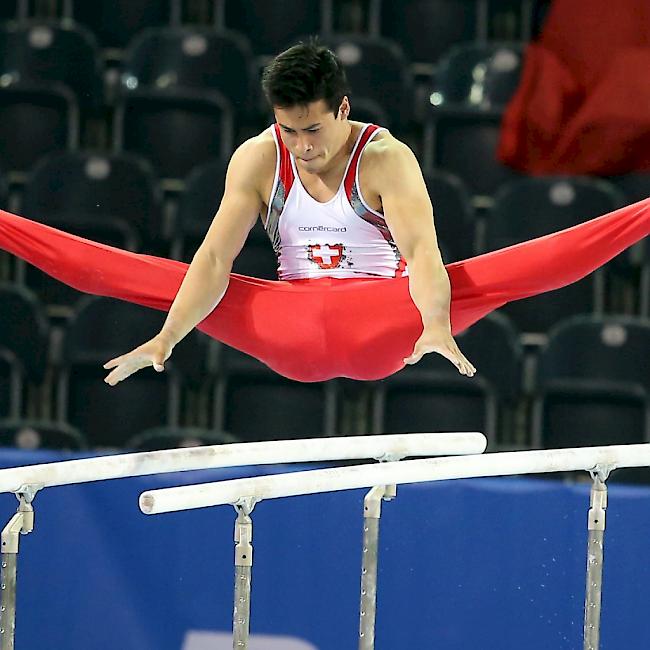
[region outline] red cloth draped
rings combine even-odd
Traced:
[[[517,169],[531,173],[556,173],[614,175],[640,170],[650,170],[650,1],[640,0],[554,0],[540,39],[528,47],[519,87],[507,108],[503,119],[498,154],[501,161]]]

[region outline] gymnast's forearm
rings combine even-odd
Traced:
[[[224,260],[214,255],[205,247],[200,247],[194,257],[173,302],[164,324],[158,336],[165,339],[172,348],[212,312],[222,299],[228,287],[232,263]]]
[[[417,248],[408,262],[409,276],[409,289],[411,297],[421,316],[424,328],[435,327],[450,327],[450,316],[451,288],[449,278],[438,249],[433,250],[428,247]]]

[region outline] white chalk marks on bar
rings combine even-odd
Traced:
[[[493,453],[480,455],[405,461],[279,474],[147,491],[140,496],[140,508],[145,515],[235,503],[242,498],[252,498],[257,501],[268,499],[371,487],[379,485],[416,483],[452,479],[583,470],[589,471],[601,466],[611,468],[650,466],[650,444],[627,445]]]

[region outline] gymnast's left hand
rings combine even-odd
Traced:
[[[165,361],[170,357],[173,347],[171,341],[161,333],[128,353],[112,359],[104,364],[103,369],[113,369],[103,380],[108,384],[113,386],[122,381],[134,373],[146,367],[151,366],[158,372],[163,372]]]
[[[403,360],[406,365],[412,365],[418,362],[426,353],[436,352],[444,357],[454,364],[461,374],[471,377],[475,374],[476,369],[462,353],[455,341],[448,326],[431,326],[424,329],[423,333],[416,342],[412,354]]]

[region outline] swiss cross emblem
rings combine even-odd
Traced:
[[[309,259],[318,264],[321,269],[332,269],[338,267],[343,257],[344,246],[341,244],[332,245],[326,244],[321,245],[315,244],[311,244],[308,248],[308,253]]]

